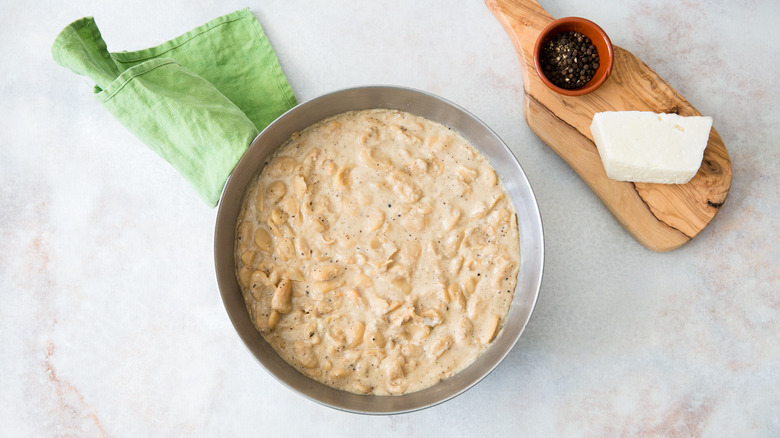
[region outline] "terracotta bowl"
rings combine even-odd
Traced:
[[[569,96],[579,96],[594,91],[606,81],[612,70],[614,56],[613,47],[609,38],[603,29],[591,21],[580,17],[567,17],[553,21],[541,32],[536,41],[533,54],[534,67],[544,84],[555,92]],[[571,31],[578,32],[588,37],[596,48],[599,56],[599,66],[592,79],[582,87],[574,89],[564,89],[553,84],[542,71],[540,58],[543,46],[557,34]]]

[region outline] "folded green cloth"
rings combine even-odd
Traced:
[[[287,110],[296,105],[296,99],[281,69],[277,58],[259,22],[246,8],[216,19],[159,46],[134,52],[109,52],[92,17],[83,18],[72,23],[59,34],[52,47],[52,55],[57,63],[93,80],[95,96],[122,124],[181,173],[211,207],[216,205],[227,178],[258,132]]]

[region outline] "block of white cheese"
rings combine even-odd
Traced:
[[[697,172],[700,167],[712,124],[712,117],[697,116],[685,117],[674,114],[659,114],[651,112],[629,111],[597,112],[592,119],[591,132],[608,177],[614,180],[671,184],[686,184]]]

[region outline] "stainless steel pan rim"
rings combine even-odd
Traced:
[[[218,285],[227,314],[238,334],[252,355],[280,382],[306,398],[336,409],[361,414],[398,414],[427,408],[449,400],[466,391],[487,376],[504,358],[517,342],[532,314],[541,286],[544,258],[542,221],[537,203],[529,182],[519,163],[507,146],[491,129],[474,116],[451,102],[429,93],[407,88],[388,86],[366,86],[336,91],[300,104],[279,117],[256,137],[228,179],[219,204],[215,229],[215,267]],[[425,390],[399,396],[358,395],[335,389],[319,383],[301,374],[280,357],[252,325],[235,274],[234,241],[237,218],[246,187],[262,168],[267,158],[295,132],[327,117],[347,111],[374,108],[398,109],[442,123],[458,131],[485,155],[500,177],[517,211],[520,234],[521,262],[515,294],[505,325],[488,350],[463,371]]]

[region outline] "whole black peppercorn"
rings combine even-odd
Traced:
[[[569,31],[554,35],[543,47],[541,52],[540,61],[543,73],[552,83],[561,88],[568,89],[580,88],[592,79],[599,65],[599,57],[596,48],[588,37],[578,32]]]

